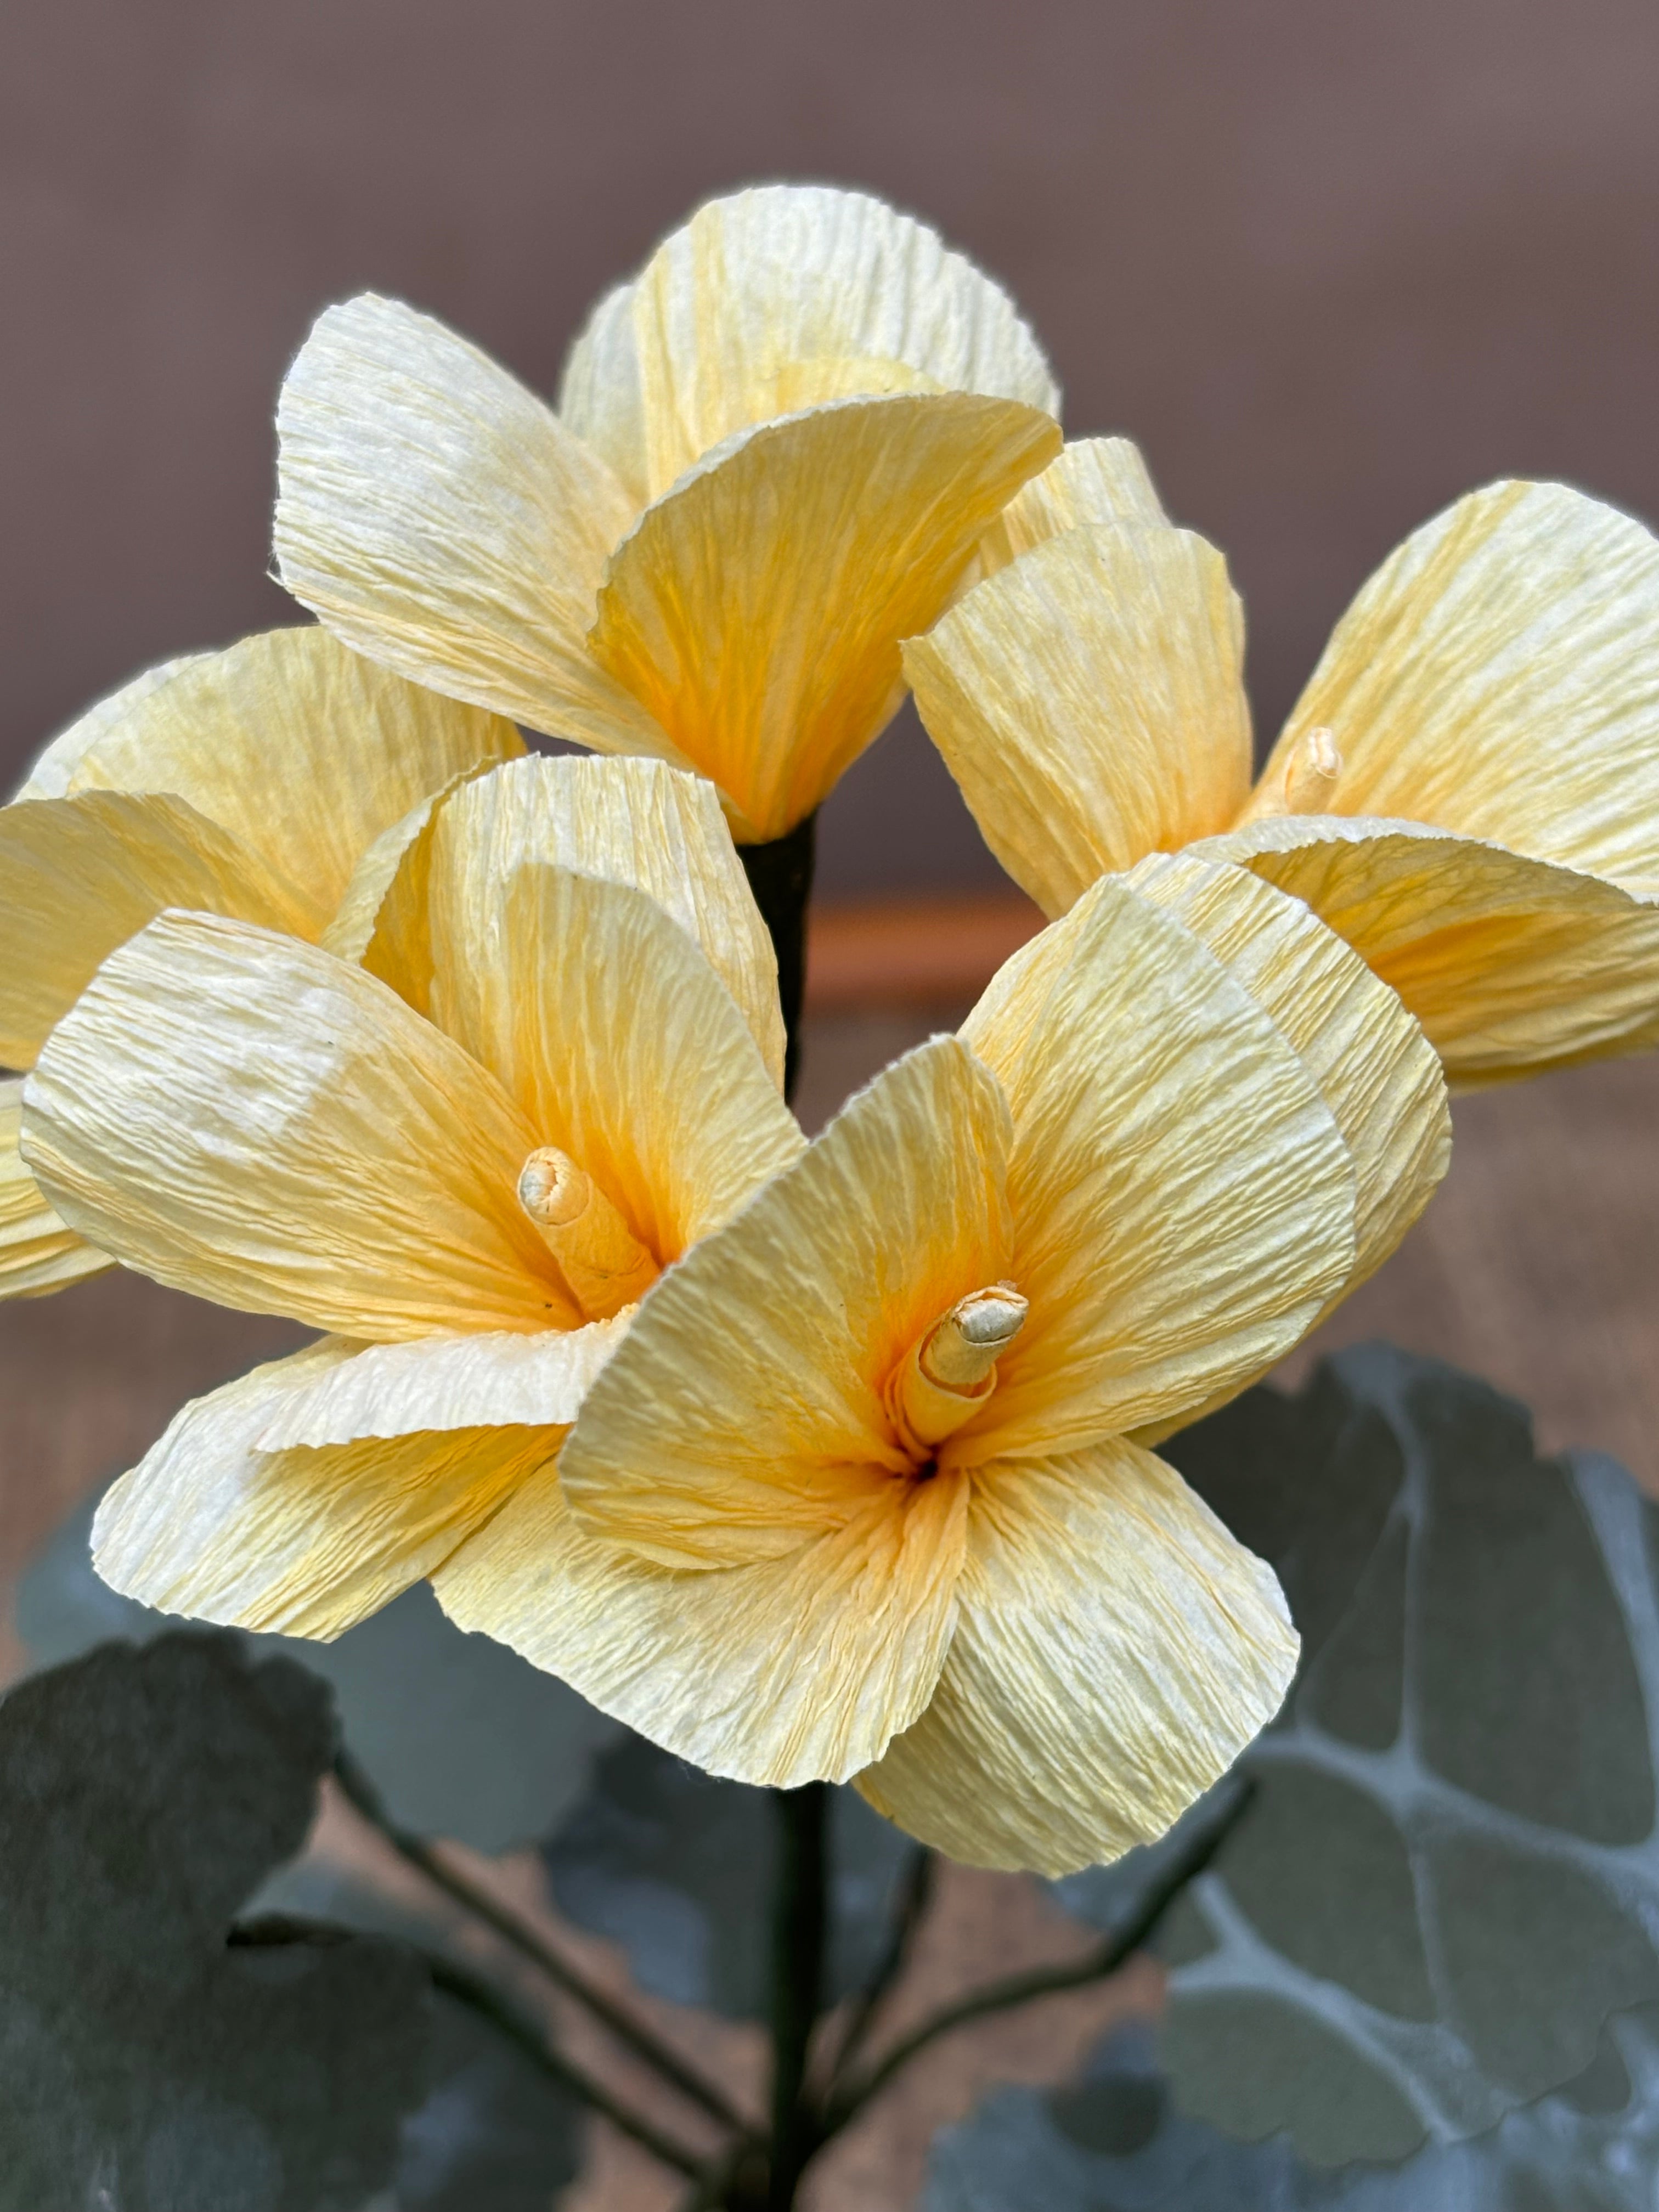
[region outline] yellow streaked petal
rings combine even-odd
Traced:
[[[91,791],[58,799],[20,801],[0,809],[0,1064],[18,1069],[31,1066],[47,1036],[111,952],[168,907],[184,905],[234,915],[302,935],[315,935],[326,916],[299,889],[278,878],[227,830],[174,795]]]
[[[480,763],[426,795],[381,833],[362,853],[339,905],[319,940],[326,950],[379,975],[421,1011],[430,988],[429,947],[410,945],[395,951],[382,927],[384,910],[393,885],[403,874],[422,883],[432,825],[440,810],[464,783],[493,772],[494,763]]]
[[[884,1492],[908,1466],[882,1405],[883,1385],[913,1340],[960,1297],[1007,1274],[1011,1231],[1002,1181],[1009,1136],[1006,1108],[994,1080],[955,1039],[939,1038],[906,1056],[852,1100],[793,1168],[769,1184],[720,1235],[698,1246],[650,1291],[626,1340],[590,1392],[562,1467],[574,1512],[594,1532],[670,1566],[733,1565],[788,1552],[839,1522],[862,1495]]]
[[[739,1006],[776,1084],[781,1085],[784,1045],[775,954],[732,842],[715,791],[706,781],[641,758],[600,760],[564,758],[517,762],[453,791],[407,842],[360,957],[421,1012],[431,1013],[434,932],[446,945],[448,969],[513,955],[500,945],[503,890],[518,866],[536,860],[638,889],[661,908],[696,944]]]
[[[710,1571],[675,1571],[646,1563],[586,1533],[564,1504],[556,1469],[549,1467],[522,1486],[495,1518],[459,1549],[433,1578],[441,1604],[460,1627],[495,1636],[667,1749],[714,1773],[778,1788],[848,1778],[868,1763],[926,1707],[949,1644],[962,1557],[966,1483],[945,1475],[921,1486],[893,1480],[853,1503],[843,1520],[779,1558]]]
[[[966,1863],[1060,1875],[1110,1860],[1161,1835],[1226,1769],[1280,1705],[1297,1666],[1297,1641],[1272,1571],[1238,1544],[1166,1463],[1124,1440],[1112,1440],[1073,1457],[984,1468],[975,1481],[956,1632],[932,1704],[857,1785],[873,1805],[906,1830]]]
[[[1194,933],[1118,878],[1106,878],[1009,965],[963,1026],[963,1036],[998,1076],[1008,1097],[1015,1132],[1008,1186],[1016,1231],[1010,1276],[1031,1304],[1025,1328],[999,1363],[1000,1382],[983,1414],[952,1443],[986,1457],[1058,1451],[1181,1416],[1243,1387],[1297,1341],[1352,1273],[1356,1181],[1347,1147],[1308,1069],[1267,1013]]]
[[[935,620],[985,526],[1017,488],[1056,450],[1060,434],[1050,417],[1012,401],[953,394],[846,399],[736,434],[647,509],[611,559],[589,641],[599,664],[638,697],[686,760],[717,783],[731,804],[740,838],[775,839],[811,810],[891,716],[903,695],[899,641]]]
[[[568,352],[561,376],[557,404],[562,425],[600,454],[636,507],[647,503],[649,487],[641,371],[633,319],[634,283],[630,280],[617,285],[600,299]]]
[[[629,291],[649,492],[657,496],[720,441],[763,420],[859,391],[891,391],[890,368],[915,370],[934,388],[1007,398],[1057,416],[1060,395],[1034,337],[1001,289],[924,225],[863,193],[819,186],[766,185],[708,202],[659,246]],[[589,352],[612,365],[622,348],[607,319],[622,310],[606,301],[597,317]],[[866,364],[865,380],[848,380],[847,364]]]
[[[990,575],[1047,539],[1079,527],[1117,525],[1156,528],[1169,526],[1139,449],[1126,437],[1094,437],[1069,442],[1048,467],[1022,487],[981,540],[980,556],[984,574]]]
[[[369,1439],[325,1449],[261,1450],[259,1439],[288,1401],[349,1365],[356,1346],[332,1339],[270,1364],[185,1407],[152,1450],[105,1496],[94,1524],[94,1565],[112,1588],[161,1610],[252,1630],[332,1639],[434,1569],[559,1446],[561,1430],[493,1426]]]
[[[149,695],[207,654],[182,655],[145,670],[116,690],[98,701],[53,738],[36,755],[14,798],[21,801],[67,796],[71,779],[83,757],[106,734],[123,723]]]
[[[1264,817],[1202,846],[1202,856],[1237,862],[1305,902],[1399,994],[1438,1052],[1455,1090],[1659,1044],[1659,908],[1614,884],[1416,823],[1336,817]]]
[[[1343,764],[1328,811],[1420,821],[1659,894],[1659,542],[1637,521],[1566,486],[1511,481],[1470,495],[1412,535],[1364,587],[1340,623],[1262,776],[1263,792],[1273,790],[1288,751],[1310,728],[1329,727]]]
[[[453,1330],[533,1330],[580,1321],[514,1194],[517,1175],[537,1136],[489,1073],[375,979],[317,949],[248,926],[203,915],[168,915],[113,955],[52,1036],[25,1091],[23,1154],[58,1212],[104,1249],[155,1279],[234,1307],[274,1313],[369,1340],[391,1340]]]
[[[367,294],[323,313],[289,374],[279,404],[279,495],[274,541],[282,581],[349,646],[421,684],[536,727],[606,750],[665,751],[663,735],[593,664],[583,643],[606,556],[632,520],[636,507],[602,459],[513,377],[442,325],[398,303]]]
[[[927,636],[910,639],[902,657],[921,714],[991,848],[1009,872],[1052,917],[1063,913],[1097,876],[1230,826],[1249,788],[1250,728],[1242,673],[1243,616],[1220,554],[1189,532],[1116,526],[1075,529],[1042,544],[967,594]]]
[[[47,1201],[20,1154],[21,1080],[0,1081],[0,1299],[43,1295],[111,1267],[113,1262],[66,1225]]]

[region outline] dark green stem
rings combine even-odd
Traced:
[[[742,845],[737,848],[757,906],[771,937],[777,958],[780,999],[786,1033],[785,1097],[793,1100],[799,1073],[806,945],[806,919],[814,871],[816,815],[809,815],[781,837],[766,843]]]
[[[874,2025],[887,1996],[903,1971],[931,1900],[939,1863],[936,1852],[920,1845],[913,1850],[884,1951],[868,1980],[854,1998],[830,2075],[830,2090],[844,2077]]]
[[[773,1793],[779,1847],[773,1925],[771,2014],[773,2051],[771,2154],[769,2212],[788,2212],[803,2169],[817,2145],[817,2127],[805,2094],[811,2036],[822,2007],[828,1920],[829,1786],[813,1782],[798,1789]]]

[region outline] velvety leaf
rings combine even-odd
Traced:
[[[709,1776],[633,1735],[598,1755],[592,1789],[544,1849],[555,1900],[570,1920],[622,1946],[641,1986],[672,2002],[711,2008],[733,2018],[764,2017],[768,2008],[768,1901],[772,1893],[776,1830],[771,1792]],[[848,1788],[833,1791],[830,1838],[832,1927],[827,1973],[831,2002],[860,1985],[879,1960],[892,1908],[913,1846]]]
[[[592,1749],[617,1735],[618,1729],[573,1691],[488,1638],[464,1635],[445,1618],[428,1587],[421,1583],[331,1644],[265,1635],[241,1638],[252,1651],[285,1655],[332,1685],[352,1753],[375,1783],[397,1820],[418,1832],[448,1836],[492,1853],[547,1834],[581,1792]],[[94,1572],[88,1548],[94,1499],[76,1510],[40,1554],[19,1586],[18,1633],[36,1664],[55,1663],[114,1635],[143,1640],[178,1625],[175,1620],[115,1594]]]
[[[256,1662],[233,1637],[214,1634],[163,1637],[140,1649],[115,1643],[15,1686],[0,1704],[0,2206],[11,2212],[103,2204],[126,2212],[353,2212],[392,2172],[401,2117],[422,2094],[429,2027],[428,1980],[422,1964],[395,1945],[352,1935],[253,1942],[231,1936],[231,1917],[270,1871],[303,1845],[336,1740],[331,1698],[319,1680],[280,1658]]]

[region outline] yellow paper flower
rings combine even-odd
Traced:
[[[187,1406],[154,1450],[105,1498],[94,1534],[96,1565],[113,1586],[167,1610],[250,1627],[332,1637],[432,1569],[550,1455],[647,1284],[803,1146],[777,1088],[781,1052],[770,952],[711,788],[657,763],[525,759],[460,785],[399,826],[364,859],[341,914],[365,965],[245,921],[171,912],[112,954],[53,1032],[24,1089],[24,1155],[67,1221],[131,1267],[222,1304],[289,1316],[330,1333],[322,1342]]]
[[[351,653],[320,629],[289,629],[252,637],[223,652],[198,655],[153,668],[88,712],[43,750],[0,823],[0,1066],[26,1070],[105,957],[169,906],[236,916],[313,940],[329,926],[362,853],[416,804],[461,774],[524,752],[517,730],[501,718],[434,695]],[[40,1295],[112,1263],[56,1216],[17,1156],[21,1082],[0,1083],[0,1296]]]
[[[1561,485],[1504,482],[1468,495],[1414,533],[1365,585],[1343,618],[1255,787],[1243,672],[1243,617],[1219,553],[1165,520],[1133,447],[1105,439],[1076,444],[1012,503],[986,547],[989,574],[904,655],[920,710],[994,851],[1048,915],[1061,914],[1099,873],[1193,843],[1303,897],[1401,994],[1461,1085],[1516,1076],[1659,1042],[1659,543],[1634,520]]]
[[[566,362],[556,413],[459,336],[408,307],[367,294],[321,316],[283,386],[276,550],[282,580],[349,644],[423,684],[603,751],[652,754],[714,780],[740,842],[775,840],[806,816],[890,717],[904,693],[898,642],[936,619],[1004,502],[1059,452],[1058,394],[1041,352],[1004,293],[927,229],[860,193],[769,186],[708,204],[599,307]]]
[[[1163,1832],[1273,1714],[1291,1675],[1297,1644],[1276,1583],[1146,1443],[1261,1374],[1404,1229],[1443,1166],[1448,1121],[1437,1060],[1396,998],[1304,907],[1242,872],[1181,857],[1098,884],[1000,975],[960,1035],[921,1047],[861,1092],[796,1164],[659,1281],[586,1400],[569,1442],[434,1577],[441,1602],[460,1626],[501,1638],[664,1746],[716,1772],[779,1786],[850,1776],[880,1810],[961,1860],[1058,1871],[1101,1861]]]

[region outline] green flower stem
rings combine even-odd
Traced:
[[[773,2050],[771,2152],[769,2201],[769,2212],[788,2212],[801,2172],[818,2143],[818,2123],[805,2094],[810,2039],[822,2007],[828,1922],[830,1787],[822,1782],[772,1793],[778,1821],[778,1873],[774,1906],[771,2021]]]
[[[520,1917],[450,1867],[427,1839],[399,1827],[390,1816],[374,1785],[344,1752],[337,1753],[333,1771],[346,1798],[407,1863],[535,1965],[550,1980],[599,2020],[615,2038],[672,2087],[724,2126],[749,2137],[755,2131],[722,2091],[689,2065],[641,2022],[596,1986]]]
[[[827,2097],[832,2097],[837,2084],[843,2080],[872,2029],[889,1994],[907,1966],[918,1933],[931,1903],[939,1864],[938,1855],[927,1846],[918,1846],[912,1854],[884,1952],[875,1969],[854,2000],[830,2072]]]
[[[806,942],[806,916],[814,870],[816,814],[809,815],[779,840],[737,847],[759,911],[772,939],[777,959],[780,1000],[786,1032],[785,1098],[793,1101],[799,1073]]]

